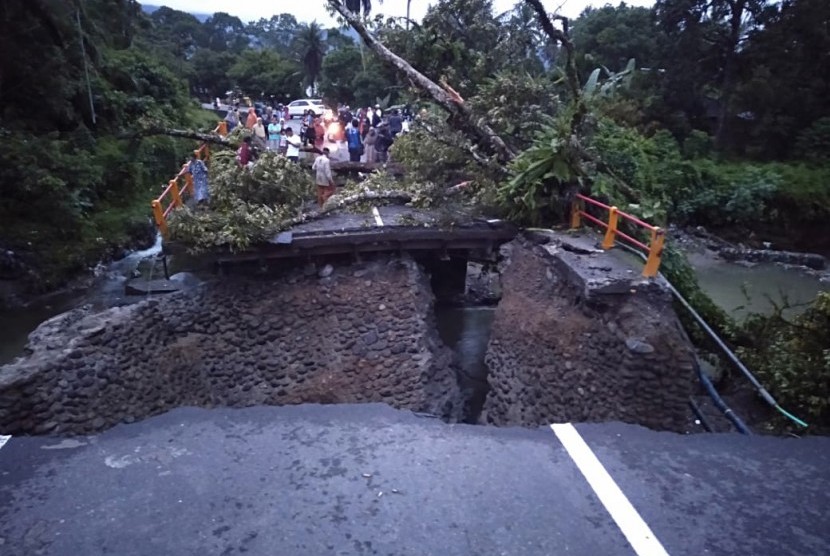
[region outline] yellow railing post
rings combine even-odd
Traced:
[[[167,238],[168,230],[166,221],[161,204],[159,200],[153,200],[151,204],[154,216],[157,226],[163,237]]]
[[[656,276],[659,269],[665,238],[665,231],[658,227],[652,231],[648,257],[642,276],[647,277],[651,277]]]
[[[189,195],[193,196],[195,193],[195,189],[194,187],[192,174],[188,173],[184,175],[185,179],[185,185],[184,189]]]
[[[174,179],[169,182],[171,187],[170,189],[174,204],[175,207],[182,207],[182,201],[178,186],[177,179]]]
[[[609,213],[608,227],[601,247],[606,250],[611,249],[614,245],[618,222],[618,208],[614,206],[610,208]]]
[[[218,134],[223,137],[227,135],[228,133],[227,126],[227,122],[223,120],[219,122],[218,127]]]
[[[204,147],[204,155],[203,160],[207,163],[209,162],[210,158],[210,150],[209,145],[205,144]]]
[[[581,226],[580,207],[581,209],[579,200],[575,198],[572,203],[571,208],[571,221],[570,225],[571,229],[576,229]]]

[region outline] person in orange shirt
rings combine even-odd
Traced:
[[[325,134],[326,130],[324,124],[323,126],[322,118],[318,116],[314,119],[315,137],[314,145],[318,150],[322,150],[325,140]]]
[[[251,130],[257,122],[257,116],[254,107],[249,107],[248,109],[246,123],[246,127]]]

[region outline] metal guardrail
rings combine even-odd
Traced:
[[[174,209],[183,205],[185,197],[195,194],[192,176],[188,173],[185,165],[179,173],[170,180],[160,196],[151,202],[154,218],[157,226],[163,237],[167,239],[168,231],[167,218]],[[210,148],[206,142],[193,151],[197,158],[208,162],[210,158]],[[213,132],[223,137],[228,135],[227,122],[221,120]],[[180,178],[184,178],[183,188],[179,186]]]
[[[665,238],[665,231],[658,227],[650,225],[634,216],[621,211],[617,207],[607,205],[582,194],[577,194],[572,206],[571,215],[571,228],[575,229],[581,226],[583,218],[605,229],[605,235],[601,247],[606,250],[611,249],[614,245],[617,237],[642,250],[647,254],[647,260],[642,275],[646,277],[655,277],[659,271]],[[619,217],[647,230],[650,234],[650,240],[648,245],[618,229]],[[608,221],[604,222],[585,211],[585,203],[607,210],[609,214]]]

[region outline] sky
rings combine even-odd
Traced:
[[[165,5],[172,8],[193,13],[206,13],[225,12],[238,17],[245,22],[266,18],[282,13],[292,13],[300,22],[310,22],[315,20],[325,26],[333,25],[334,21],[324,9],[325,0],[146,0],[142,3],[154,5]],[[559,13],[571,18],[576,18],[586,6],[598,7],[607,4],[617,5],[621,0],[543,0],[544,5],[552,12],[560,5]],[[387,16],[406,16],[406,0],[373,0],[373,14],[381,13]],[[420,0],[411,0],[411,15],[413,19],[420,20],[426,12],[428,5],[434,2]],[[496,14],[512,8],[518,0],[494,0]],[[626,4],[632,6],[652,6],[655,0],[626,0]]]

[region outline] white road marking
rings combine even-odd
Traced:
[[[9,436],[0,435],[0,449],[13,437]]]
[[[572,459],[628,541],[638,556],[668,556],[668,553],[584,440],[571,423],[549,425]]]
[[[382,227],[384,225],[377,207],[372,207],[372,212],[374,216],[377,225]]]

